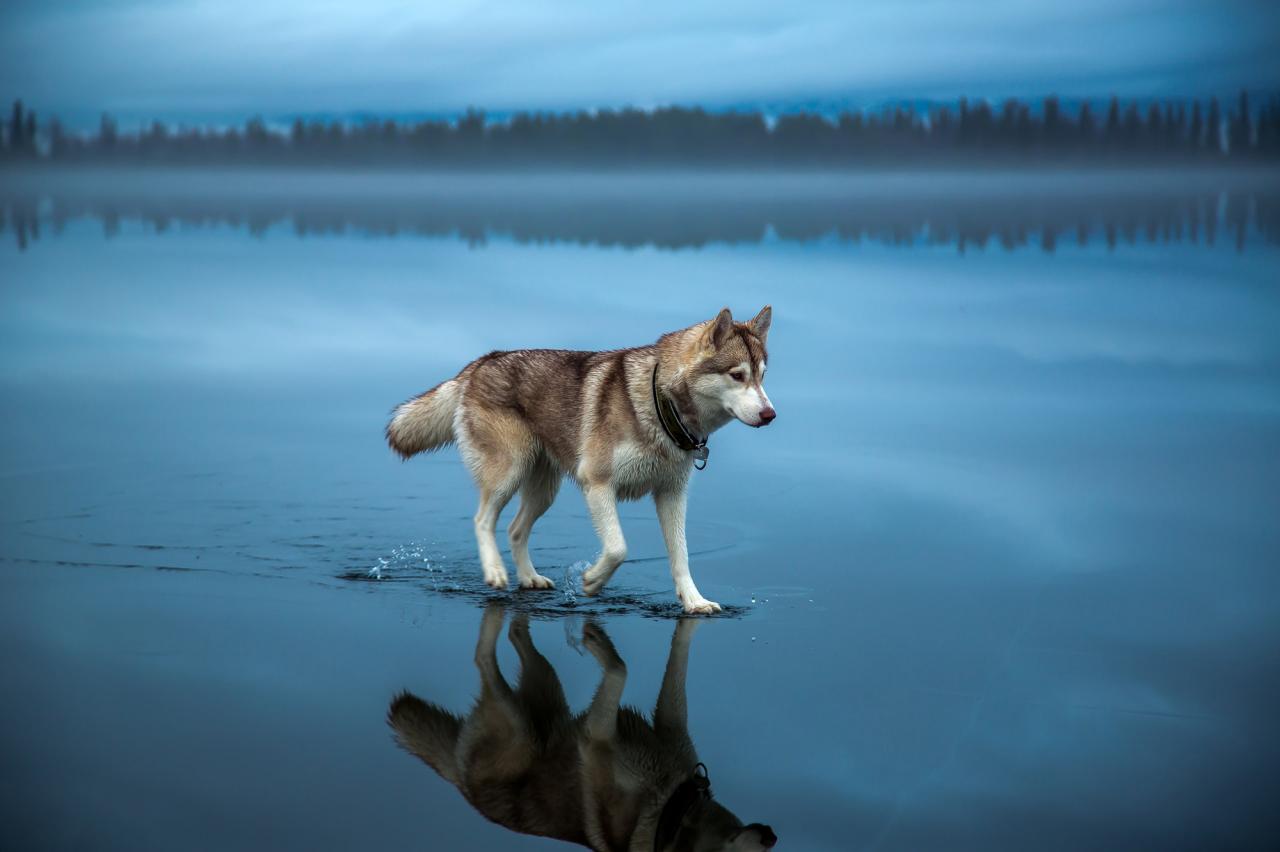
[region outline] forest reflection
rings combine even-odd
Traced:
[[[97,220],[108,239],[132,222],[159,234],[182,228],[226,226],[257,236],[289,232],[298,236],[455,237],[476,247],[495,237],[525,243],[559,242],[622,247],[692,248],[706,245],[830,239],[898,246],[954,246],[958,250],[1035,248],[1050,253],[1061,247],[1102,244],[1109,248],[1142,244],[1229,245],[1235,249],[1280,243],[1280,185],[1264,179],[1219,185],[1191,181],[1182,189],[1172,174],[1166,184],[1097,181],[1084,189],[1063,182],[1026,186],[1017,181],[937,185],[923,178],[907,185],[822,183],[819,177],[755,188],[726,180],[687,184],[674,177],[588,185],[576,178],[565,182],[456,177],[430,183],[414,177],[407,188],[386,177],[361,182],[325,181],[317,185],[287,179],[238,187],[210,176],[203,180],[155,181],[54,182],[0,190],[0,228],[22,249],[77,220]]]

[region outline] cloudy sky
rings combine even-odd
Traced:
[[[933,0],[780,0],[700,3],[689,0],[547,0],[537,3],[401,0],[4,0],[0,5],[0,96],[21,96],[34,107],[71,117],[109,110],[124,116],[180,118],[356,111],[447,113],[473,104],[495,111],[684,103],[723,106],[799,104],[830,101],[873,103],[887,99],[1109,94],[1174,96],[1228,93],[1238,87],[1265,88],[1280,85],[1280,3],[1177,0],[994,0],[974,4]]]

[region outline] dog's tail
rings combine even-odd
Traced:
[[[456,752],[462,721],[459,717],[408,692],[402,692],[392,702],[388,711],[387,720],[394,732],[397,743],[408,752],[418,757],[430,766],[444,779],[456,785],[461,781]]]
[[[454,441],[453,425],[455,413],[460,402],[461,393],[460,382],[456,378],[447,381],[398,406],[386,428],[386,438],[391,448],[402,457],[406,459],[420,452],[435,450]]]

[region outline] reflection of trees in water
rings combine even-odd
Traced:
[[[30,197],[5,198],[0,205],[0,232],[12,232],[19,250],[25,250],[30,241],[38,239],[40,235],[40,220],[36,198]]]
[[[305,197],[208,197],[159,194],[68,194],[12,196],[0,200],[0,230],[13,233],[20,250],[39,237],[42,221],[58,234],[71,219],[98,219],[107,238],[117,234],[123,222],[143,222],[161,234],[175,227],[231,226],[261,237],[274,228],[288,228],[299,236],[343,235],[457,237],[477,246],[492,236],[506,236],[520,242],[564,242],[629,247],[695,247],[714,242],[753,243],[775,236],[792,242],[830,238],[895,246],[956,246],[960,252],[997,246],[1005,250],[1036,246],[1049,253],[1064,245],[1081,246],[1100,241],[1111,250],[1123,245],[1185,243],[1214,246],[1222,229],[1238,251],[1250,244],[1280,244],[1280,195],[1249,191],[1205,192],[1161,195],[983,196],[964,195],[848,198],[776,197],[731,198],[708,194],[692,197],[567,196],[542,195],[469,197],[462,193],[440,196],[383,198],[376,195]]]

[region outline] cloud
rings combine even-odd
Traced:
[[[695,102],[711,105],[821,97],[953,97],[960,94],[1029,95],[1055,90],[1065,94],[1189,94],[1280,80],[1280,59],[1269,47],[1280,28],[1280,14],[1264,3],[1154,2],[1147,0],[1084,0],[1071,4],[1001,1],[973,6],[936,1],[687,3],[664,0],[602,4],[572,0],[525,5],[464,0],[445,4],[371,0],[365,3],[128,0],[63,4],[7,3],[0,38],[0,87],[48,108],[171,113],[176,110],[238,113],[368,109],[386,111],[537,108],[560,109],[608,105]]]

